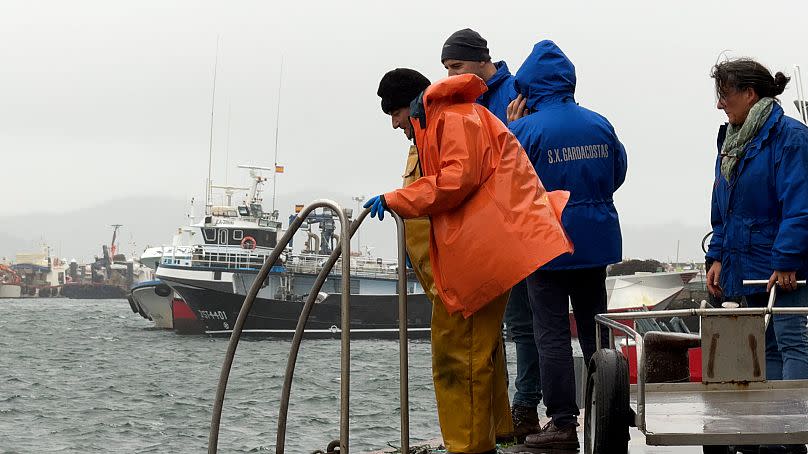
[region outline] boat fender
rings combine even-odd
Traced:
[[[255,239],[253,237],[249,236],[245,236],[241,241],[240,245],[243,249],[252,250],[256,248],[257,243]]]
[[[163,283],[156,285],[154,289],[155,294],[161,297],[166,297],[170,296],[172,292],[170,287],[167,285]]]

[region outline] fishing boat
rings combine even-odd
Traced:
[[[189,306],[205,326],[205,332],[211,334],[226,334],[231,331],[245,296],[252,285],[259,270],[275,246],[282,226],[275,211],[268,213],[262,209],[261,187],[266,181],[259,171],[272,169],[253,166],[241,166],[251,169],[252,186],[248,199],[239,206],[211,206],[203,221],[192,226],[198,243],[192,245],[190,260],[178,260],[175,255],[164,255],[156,273],[158,278],[174,289]],[[306,226],[307,240],[302,252],[294,252],[290,246],[272,267],[268,277],[261,285],[255,305],[247,321],[245,332],[273,336],[291,336],[306,298],[318,273],[336,243],[335,226],[338,220],[330,211],[309,215]],[[363,254],[351,257],[352,331],[358,336],[378,338],[398,336],[397,263]],[[309,337],[333,337],[340,332],[339,306],[341,282],[338,265],[327,280],[313,310],[306,332]],[[431,305],[411,272],[408,283],[409,303],[409,329],[412,337],[428,337],[431,315]],[[319,225],[319,232],[312,231]]]

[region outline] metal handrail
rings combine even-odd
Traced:
[[[341,254],[344,241],[340,243],[334,249],[319,272],[299,317],[293,338],[287,363],[279,408],[278,427],[276,437],[276,454],[281,454],[285,453],[286,430],[292,381],[304,330],[310,313],[314,306],[318,294],[321,288]],[[341,375],[340,449],[348,450],[347,443],[347,415],[343,420],[343,396],[345,392],[345,377]],[[347,235],[342,234],[349,240],[367,214],[362,212],[359,217],[351,224]],[[349,370],[350,353],[345,354],[344,347],[341,351],[341,373],[343,373],[347,361]],[[350,327],[343,318],[341,322],[341,341],[346,338],[345,333],[346,329],[349,335]],[[343,290],[345,294],[345,281],[350,285],[350,276],[346,279],[342,279]],[[305,218],[308,213],[304,211],[298,216]],[[346,383],[349,387],[349,378]]]
[[[344,211],[334,202],[326,200],[317,200],[304,209],[295,219],[261,268],[243,304],[233,330],[220,377],[213,413],[208,452],[212,454],[217,452],[218,437],[225,390],[235,353],[245,322],[261,283],[266,277],[270,268],[309,214],[316,208],[327,207],[339,214],[342,231],[341,242],[330,255],[318,275],[301,312],[293,339],[288,359],[279,412],[276,453],[283,454],[285,449],[286,426],[293,374],[305,326],[320,289],[344,249],[350,257],[350,239],[371,210],[365,209],[350,226]],[[398,285],[399,289],[399,311],[401,430],[402,450],[409,450],[409,421],[407,351],[407,311],[404,226],[403,219],[391,212],[397,224],[399,253]],[[342,260],[342,278],[341,345],[340,429],[340,449],[342,453],[348,454],[349,448],[350,340],[350,322],[349,309],[350,287],[350,260]]]

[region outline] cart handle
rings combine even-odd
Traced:
[[[768,328],[771,318],[771,310],[773,307],[776,299],[776,295],[778,286],[773,284],[769,292],[769,297],[766,308],[768,310],[764,317],[764,332]],[[743,280],[743,285],[749,285],[747,286],[758,285],[768,285],[769,280]],[[802,286],[806,284],[806,280],[799,280],[796,282],[797,286]]]

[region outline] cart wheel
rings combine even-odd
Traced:
[[[586,410],[584,426],[585,454],[628,454],[629,429],[631,413],[629,405],[629,369],[627,360],[621,353],[610,349],[602,349],[595,352],[590,362],[586,388],[585,405]]]
[[[736,451],[728,446],[718,445],[710,445],[708,446],[703,446],[703,454],[735,454]]]

